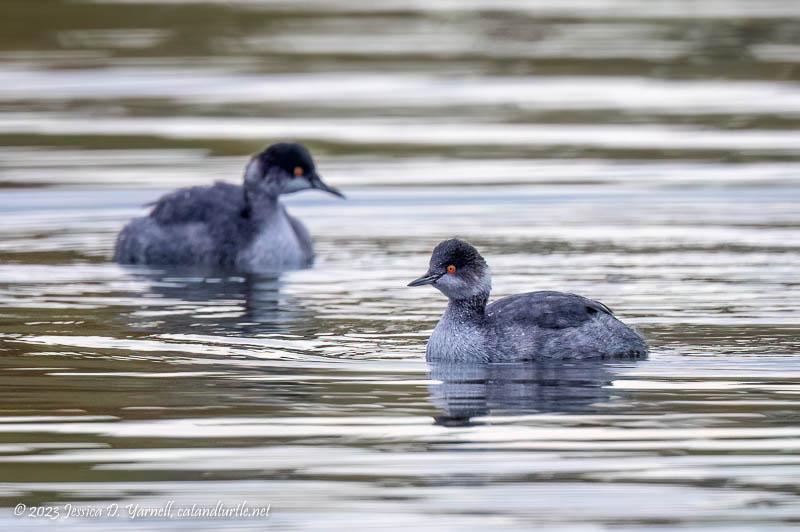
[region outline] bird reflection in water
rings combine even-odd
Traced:
[[[129,314],[133,326],[142,329],[152,328],[160,333],[185,333],[201,328],[203,334],[235,334],[251,336],[268,333],[301,333],[306,328],[313,327],[313,313],[292,295],[280,292],[283,284],[278,274],[240,274],[220,273],[181,268],[161,270],[139,270],[134,275],[134,280],[145,283],[145,292],[137,295],[146,303]]]
[[[629,361],[624,362],[603,360],[550,361],[519,363],[429,364],[429,377],[435,382],[429,386],[431,401],[445,413],[434,418],[436,424],[453,427],[473,425],[472,418],[504,413],[517,414],[552,412],[590,412],[599,403],[608,401],[613,395],[611,384],[620,370],[634,366],[637,362]]]

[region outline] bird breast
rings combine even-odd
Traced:
[[[240,269],[251,272],[278,271],[288,267],[293,268],[303,266],[307,261],[297,236],[289,220],[282,211],[279,211],[263,222],[251,244],[242,250],[237,257],[237,264]]]

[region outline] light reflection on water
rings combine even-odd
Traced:
[[[604,2],[485,2],[366,3],[198,2],[183,0],[160,5],[133,1],[51,2],[47,20],[28,2],[12,2],[0,26],[0,406],[0,527],[39,530],[48,522],[11,516],[13,505],[56,503],[165,505],[272,504],[269,520],[72,520],[59,523],[74,530],[280,528],[348,530],[398,527],[428,529],[666,529],[790,530],[799,518],[798,348],[800,158],[796,2],[692,2]],[[246,155],[286,135],[309,144],[327,181],[347,192],[347,202],[311,192],[288,198],[289,209],[306,222],[316,242],[316,267],[276,276],[119,266],[109,262],[116,232],[148,203],[176,187],[239,180]],[[436,241],[462,236],[482,250],[493,271],[493,297],[542,288],[576,292],[604,302],[648,337],[654,352],[644,361],[447,367],[424,364],[424,343],[446,303],[438,292],[404,287],[424,270]]]

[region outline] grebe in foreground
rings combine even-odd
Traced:
[[[577,295],[548,291],[531,292],[502,298],[487,306],[491,285],[491,275],[485,260],[473,246],[461,240],[451,239],[439,243],[432,253],[428,272],[407,286],[432,285],[449,298],[447,309],[433,331],[427,345],[426,359],[435,362],[505,362],[555,358],[587,358],[644,357],[649,349],[642,336],[615,318],[610,309],[601,303]]]
[[[244,272],[263,272],[306,267],[312,263],[314,255],[312,241],[306,228],[299,220],[289,215],[279,199],[279,195],[307,189],[319,189],[344,198],[338,190],[325,184],[316,172],[314,163],[307,149],[299,143],[277,143],[252,157],[245,170],[243,187],[219,182],[209,187],[194,187],[178,190],[159,199],[148,216],[134,219],[121,231],[117,239],[114,259],[121,264],[174,265],[194,265],[235,269]]]

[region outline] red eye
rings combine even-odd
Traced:
[[[294,175],[295,177],[299,177],[303,175],[304,173],[303,168],[299,166],[298,166],[294,168]]]
[[[454,264],[453,266],[452,264],[447,266],[446,270],[448,274],[453,274],[456,272],[456,268]]]

